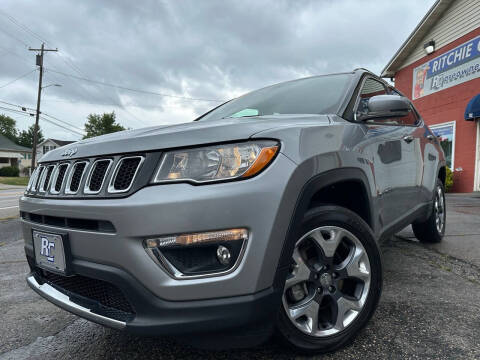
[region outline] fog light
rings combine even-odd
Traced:
[[[220,245],[217,249],[217,258],[221,264],[226,265],[227,265],[230,263],[231,255],[229,249],[224,246]]]
[[[249,234],[247,229],[239,228],[199,233],[172,235],[152,239],[148,239],[144,242],[147,252],[171,274],[177,278],[181,278],[204,275],[213,275],[227,272],[235,268],[239,261],[243,252]]]

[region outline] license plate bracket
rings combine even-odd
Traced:
[[[35,258],[35,262],[38,267],[43,269],[63,275],[68,275],[70,266],[70,248],[68,238],[68,234],[64,233],[52,233],[39,230],[32,230],[32,235]]]

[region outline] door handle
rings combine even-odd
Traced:
[[[427,140],[432,141],[436,138],[434,136],[430,134],[431,135],[428,135],[426,136]]]
[[[410,135],[407,135],[403,137],[403,140],[407,143],[411,143],[414,139],[414,137]]]

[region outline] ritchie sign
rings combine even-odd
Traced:
[[[416,99],[462,83],[476,78],[480,77],[480,36],[477,37],[417,67],[413,71],[413,76],[412,99]]]

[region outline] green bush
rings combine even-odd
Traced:
[[[449,192],[451,189],[453,185],[453,171],[448,167],[446,167],[446,181],[445,186],[446,192]]]
[[[0,168],[0,176],[11,177],[18,177],[19,175],[19,168],[17,167],[12,166],[8,166],[6,167]]]

